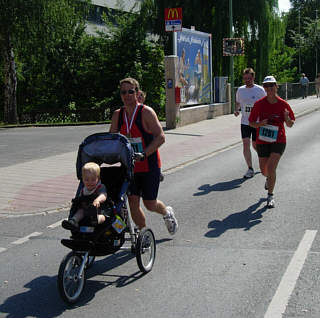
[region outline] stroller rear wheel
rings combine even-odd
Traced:
[[[140,232],[137,239],[136,246],[136,257],[139,268],[143,273],[147,273],[151,271],[155,260],[156,252],[156,247],[155,238],[153,233],[151,229],[145,228],[140,231]]]
[[[80,296],[84,288],[85,284],[85,271],[83,270],[81,275],[80,271],[83,259],[80,255],[74,252],[69,252],[64,258],[61,262],[59,269],[58,278],[58,288],[60,295],[65,302],[72,304],[76,302]]]

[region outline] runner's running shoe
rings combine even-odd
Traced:
[[[245,175],[242,177],[247,178],[252,178],[254,175],[254,170],[250,168],[249,168]]]
[[[169,207],[166,207],[167,214],[164,216],[163,217],[165,223],[169,233],[172,235],[173,235],[177,232],[178,228],[178,223],[176,218],[175,217],[174,212],[172,207],[168,206]]]
[[[273,195],[268,195],[267,202],[267,207],[270,208],[274,208],[275,206],[275,201],[273,197]]]

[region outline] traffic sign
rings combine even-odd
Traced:
[[[165,8],[165,31],[169,31],[167,32],[174,31],[181,31],[182,29],[182,8]]]

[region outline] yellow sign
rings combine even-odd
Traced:
[[[174,19],[178,19],[179,17],[178,11],[177,8],[170,8],[168,11],[167,19],[169,20]]]

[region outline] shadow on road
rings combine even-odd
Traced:
[[[97,260],[90,269],[86,270],[86,275],[87,281],[84,289],[79,301],[73,306],[69,306],[63,302],[59,295],[57,285],[57,275],[53,276],[41,276],[34,279],[24,286],[28,290],[22,293],[14,295],[6,299],[3,304],[0,304],[0,314],[7,314],[6,317],[11,318],[17,318],[36,317],[40,318],[55,317],[61,316],[66,311],[83,306],[92,300],[97,292],[102,289],[109,286],[119,287],[124,287],[145,276],[139,270],[129,275],[124,274],[120,275],[108,274],[108,272],[135,258],[134,254],[124,251],[119,252]],[[171,239],[156,240],[157,245],[163,243]],[[105,278],[99,280],[99,276]]]
[[[194,196],[198,196],[205,195],[209,194],[210,192],[217,191],[226,191],[231,190],[237,188],[239,188],[243,182],[244,183],[248,179],[242,178],[237,178],[239,179],[230,180],[232,181],[220,182],[212,185],[208,184],[204,184],[197,189],[201,191],[194,193]]]
[[[262,214],[267,210],[267,206],[260,207],[262,203],[266,201],[266,198],[261,198],[259,201],[245,210],[240,212],[234,213],[222,220],[214,220],[209,222],[208,227],[210,230],[205,235],[206,237],[211,238],[218,237],[228,230],[231,229],[239,229],[243,228],[245,232],[249,230],[254,226],[262,222],[260,219],[262,218]]]

